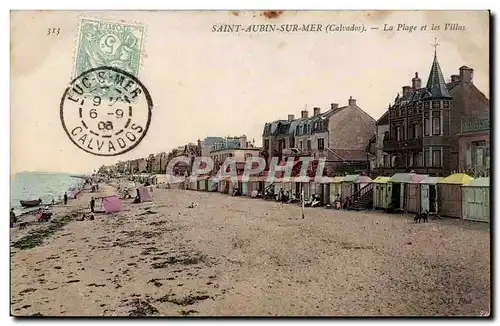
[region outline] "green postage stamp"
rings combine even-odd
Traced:
[[[121,21],[119,22],[108,21],[90,18],[81,18],[76,54],[73,79],[89,69],[108,66],[123,70],[137,77],[139,73],[140,63],[144,34],[144,26],[129,23]]]

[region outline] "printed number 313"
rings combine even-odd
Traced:
[[[60,28],[48,28],[48,32],[47,36],[50,35],[59,35],[60,31]]]

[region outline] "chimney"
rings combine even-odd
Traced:
[[[412,87],[415,91],[415,89],[420,89],[421,87],[421,80],[418,76],[418,72],[415,72],[415,76],[412,80]]]
[[[402,89],[402,96],[404,97],[410,93],[412,88],[409,86],[403,86]]]
[[[472,83],[473,75],[473,69],[466,66],[463,66],[459,68],[460,74],[460,78],[463,83]]]
[[[246,135],[242,135],[240,138],[240,148],[246,148],[247,146],[247,137]]]
[[[320,114],[321,109],[318,107],[314,107],[313,110],[314,113],[312,114],[315,116],[321,115]]]
[[[459,82],[461,80],[460,75],[458,75],[454,74],[456,75],[451,75],[451,82]]]
[[[338,108],[338,104],[336,103],[331,103],[331,109],[334,110]]]
[[[308,118],[308,111],[306,110],[302,110],[301,113],[301,118],[304,119]]]
[[[288,114],[288,120],[289,122],[294,120],[294,115],[292,114]]]
[[[348,105],[351,106],[356,106],[356,99],[353,99],[351,95],[348,101]]]

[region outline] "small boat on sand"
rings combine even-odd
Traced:
[[[34,207],[40,205],[42,201],[40,200],[42,199],[37,199],[35,200],[20,200],[21,205],[24,207]]]

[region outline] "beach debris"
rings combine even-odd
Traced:
[[[199,253],[197,254],[192,255],[194,256],[171,256],[166,258],[165,261],[151,264],[152,269],[159,269],[168,267],[168,265],[176,264],[187,265],[193,265],[201,263],[206,262],[207,258],[207,256],[203,254]]]
[[[152,306],[149,302],[135,298],[129,305],[134,306],[132,307],[136,308],[129,312],[129,316],[135,317],[144,316],[158,315],[159,313],[158,309]]]
[[[152,284],[157,287],[160,287],[164,284],[160,282],[158,282],[162,279],[152,279],[148,281],[147,284],[153,283]]]
[[[157,299],[158,302],[169,302],[177,305],[184,306],[192,305],[197,302],[200,301],[208,299],[212,299],[213,298],[205,294],[201,295],[195,295],[189,294],[186,296],[182,297],[169,293],[171,294],[166,294],[166,295]]]
[[[153,214],[157,214],[158,213],[149,209],[148,209],[144,212],[137,215],[140,216]]]
[[[105,287],[106,285],[107,284],[103,284],[89,283],[91,284],[87,284],[87,286],[92,287],[90,286],[97,287]]]
[[[77,279],[73,279],[75,280],[70,280],[65,283],[69,283],[67,284],[71,283],[77,283],[81,281]]]
[[[198,206],[199,205],[195,202],[190,202],[192,203],[188,206],[186,207],[189,208],[194,208]]]
[[[28,288],[19,292],[19,295],[22,295],[30,293],[37,291],[37,289],[33,288]]]
[[[191,310],[182,310],[180,311],[181,315],[186,316],[190,315],[191,314],[198,313],[198,311],[190,309]]]

